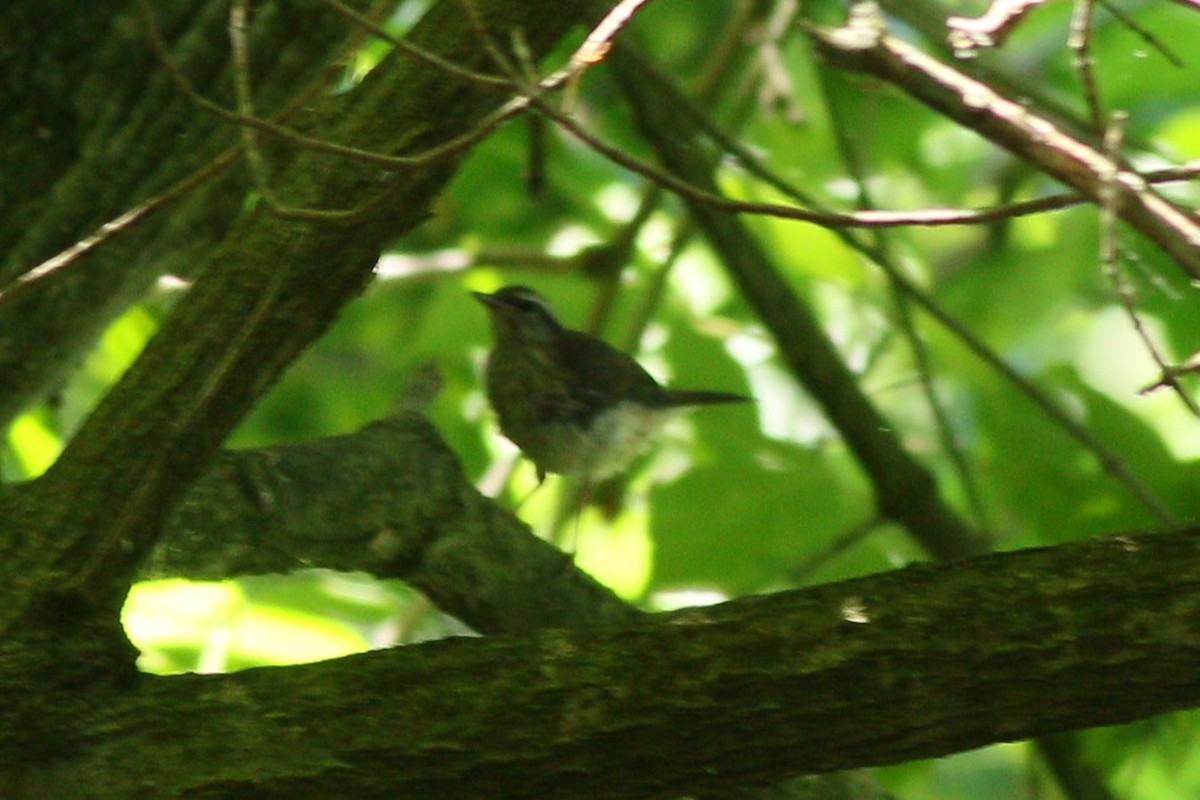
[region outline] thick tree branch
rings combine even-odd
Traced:
[[[105,786],[107,797],[293,797],[303,788],[337,785],[341,797],[496,798],[665,798],[858,765],[893,763],[1078,727],[1114,724],[1200,704],[1200,679],[1192,668],[1200,654],[1200,527],[1166,534],[1122,536],[984,557],[942,566],[920,566],[848,582],[633,620],[619,627],[445,641],[288,669],[259,669],[228,676],[142,677],[130,693],[96,699],[78,718],[79,739],[60,768],[5,772],[5,797],[31,797],[47,786]],[[0,752],[11,752],[21,732],[9,730],[0,739]],[[160,757],[152,763],[127,761],[150,746]]]
[[[390,193],[369,213],[342,225],[289,222],[259,209],[245,217],[133,367],[88,420],[52,469],[1,509],[15,531],[4,552],[10,599],[0,616],[2,630],[27,609],[47,577],[56,592],[81,594],[104,613],[115,615],[135,569],[156,540],[163,519],[188,482],[198,475],[232,427],[302,348],[323,332],[341,307],[361,291],[385,242],[419,223],[456,164],[450,159],[416,168],[387,184],[373,167],[349,166],[320,154],[303,153],[292,158],[277,178],[289,196],[313,207],[347,207],[362,197],[385,190]],[[504,99],[492,86],[481,87],[431,70],[424,62],[397,51],[353,91],[314,103],[304,124],[321,137],[391,154],[419,151],[460,134]],[[552,3],[479,3],[480,12],[499,39],[519,29],[535,57],[553,45],[583,10]],[[451,60],[480,67],[487,63],[475,30],[455,0],[436,5],[411,34],[414,42]]]
[[[526,633],[545,628],[577,628],[623,624],[643,615],[578,569],[560,551],[532,535],[526,526],[475,491],[430,423],[416,411],[405,411],[350,434],[292,446],[221,453],[212,469],[192,487],[169,520],[163,539],[146,564],[146,575],[215,578],[317,567],[370,573],[378,577],[399,578],[424,592],[442,609],[485,633]],[[705,800],[874,798],[868,777],[849,775],[812,777],[764,792],[741,790],[705,795]]]
[[[282,573],[309,568],[367,572],[381,578],[399,578],[425,593],[442,609],[484,633],[526,632],[546,627],[584,627],[625,621],[640,613],[574,567],[562,552],[531,534],[524,524],[482,496],[465,479],[455,458],[427,420],[416,412],[405,412],[350,434],[287,447],[223,452],[205,475],[193,485],[168,521],[163,538],[144,566],[142,577],[220,579],[236,575]]]
[[[180,93],[154,61],[129,2],[80,7],[76,4],[15,0],[0,7],[0,28],[21,32],[23,42],[0,52],[0,72],[13,78],[0,90],[6,111],[0,123],[0,138],[11,145],[0,150],[0,202],[7,209],[0,225],[0,293],[27,270],[92,234],[97,226],[117,218],[191,174],[202,172],[235,138],[236,131],[200,109]],[[220,241],[244,207],[245,182],[238,170],[215,169],[204,184],[88,255],[86,261],[0,302],[0,426],[6,427],[14,414],[63,382],[107,324],[145,291],[156,276],[166,271],[189,278],[198,273],[206,251]],[[329,57],[348,30],[318,4],[262,3],[251,30],[252,46],[261,59],[255,80],[261,101],[274,109],[327,69]],[[218,99],[227,97],[230,79],[224,43],[228,3],[223,0],[182,0],[156,4],[159,24],[171,40],[173,55],[203,93]]]

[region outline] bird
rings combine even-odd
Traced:
[[[586,489],[625,471],[634,459],[651,448],[659,432],[672,416],[695,406],[745,402],[752,398],[737,393],[667,388],[659,384],[635,359],[597,337],[563,326],[546,299],[529,287],[512,285],[491,293],[471,292],[489,311],[494,343],[486,364],[484,381],[487,398],[497,416],[501,432],[535,465],[539,486],[549,472],[580,481]]]

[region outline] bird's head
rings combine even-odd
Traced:
[[[546,299],[530,288],[523,286],[507,286],[493,293],[472,292],[473,296],[487,307],[490,313],[496,343],[520,343],[535,344],[547,342],[564,328]]]

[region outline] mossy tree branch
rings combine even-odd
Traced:
[[[335,786],[341,797],[668,798],[769,782],[807,773],[933,756],[1072,728],[1121,723],[1200,703],[1200,680],[1193,669],[1200,651],[1200,528],[1170,533],[1115,537],[903,570],[852,581],[631,620],[618,626],[450,640],[287,669],[258,669],[227,676],[143,677],[118,696],[84,699],[69,759],[4,788],[6,797],[40,797],[45,786],[105,786],[107,797],[293,797]],[[9,730],[0,745],[10,753],[16,731]],[[153,751],[157,758],[145,764],[135,754]],[[67,789],[54,796],[83,797]]]

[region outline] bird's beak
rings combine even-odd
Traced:
[[[480,302],[488,308],[488,310],[497,316],[509,319],[513,318],[515,309],[511,304],[493,294],[472,291],[471,294]]]
[[[513,307],[508,303],[492,294],[472,291],[472,296],[487,308],[489,318],[495,336],[499,339],[510,339],[516,329],[516,320]]]
[[[472,291],[471,294],[480,302],[490,309],[495,310],[503,308],[504,304],[493,295],[488,293]]]

